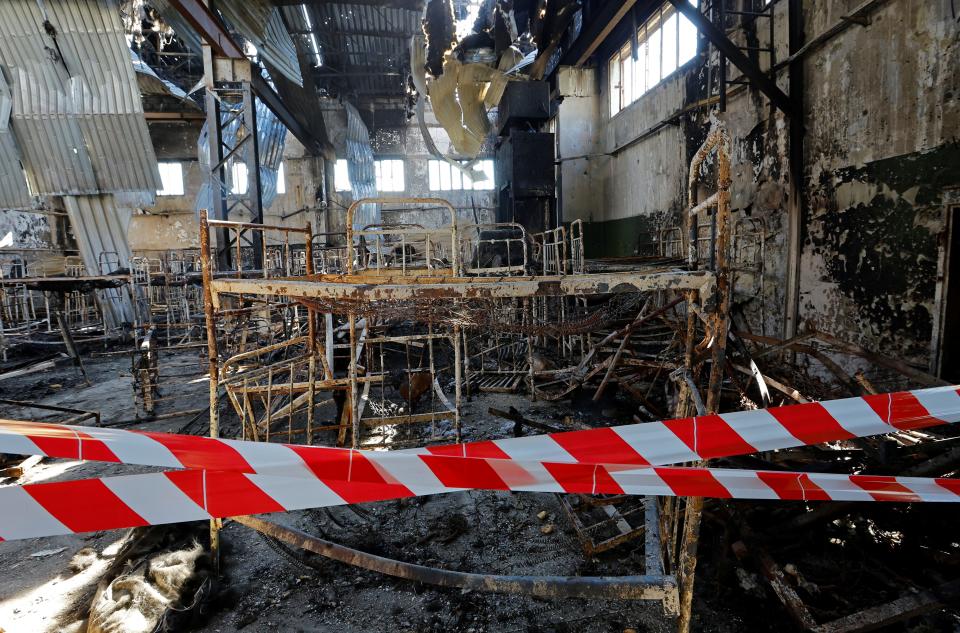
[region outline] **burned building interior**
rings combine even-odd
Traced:
[[[303,632],[903,632],[960,631],[960,348],[960,2],[942,0],[0,0],[0,633]]]

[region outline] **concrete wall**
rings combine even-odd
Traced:
[[[906,0],[878,4],[867,26],[852,24],[807,54],[804,59],[805,195],[799,319],[874,350],[926,365],[937,311],[937,267],[941,252],[938,239],[944,227],[945,196],[960,183],[960,46],[949,0]],[[693,105],[706,97],[704,64],[697,58],[619,113],[610,118],[606,72],[607,54],[623,44],[623,38],[600,49],[601,66],[594,71],[595,90],[578,95],[563,89],[557,125],[563,163],[564,219],[587,219],[588,254],[609,256],[642,253],[651,230],[678,224],[686,194],[687,164],[709,128],[709,109]],[[742,234],[736,303],[754,331],[778,336],[783,331],[788,253],[786,224],[789,193],[787,120],[754,90],[734,90],[722,117],[732,138],[733,169],[732,200]],[[807,42],[837,24],[859,4],[859,0],[805,0],[803,26]],[[786,59],[786,0],[775,2],[777,59]],[[765,45],[764,29],[734,32],[735,40]],[[785,69],[776,78],[786,92],[788,77]],[[758,255],[761,235],[765,256]],[[598,131],[592,143],[588,131]]]
[[[201,126],[200,122],[178,123],[151,124],[151,134],[158,160],[182,162],[184,178],[184,196],[157,196],[155,205],[143,209],[144,215],[135,215],[129,233],[132,251],[163,251],[198,247],[197,238],[199,229],[194,205],[196,196],[205,176],[197,158],[196,142]],[[321,196],[324,167],[323,159],[305,155],[303,147],[293,136],[288,134],[284,150],[285,193],[279,194],[264,212],[264,222],[273,225],[301,226],[309,220],[316,230],[321,230],[324,217]],[[241,212],[234,219],[247,219]]]
[[[941,252],[939,238],[945,228],[946,194],[960,186],[960,28],[953,16],[949,0],[890,2],[873,14],[867,28],[852,28],[806,58],[806,80],[808,85],[805,158],[808,193],[808,222],[802,262],[801,316],[825,330],[844,331],[848,338],[878,351],[900,355],[918,364],[926,363],[938,308],[936,300],[937,267]],[[808,11],[809,31],[820,32],[856,3],[818,1]]]

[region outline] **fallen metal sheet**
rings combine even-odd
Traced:
[[[611,498],[579,496],[562,496],[558,497],[577,534],[586,555],[591,557],[601,552],[607,551],[644,535],[646,526],[647,499],[620,495]]]
[[[20,209],[32,207],[32,199],[27,187],[20,160],[20,154],[9,125],[12,106],[12,96],[1,71],[0,74],[0,207],[7,209]]]
[[[127,238],[127,231],[133,209],[118,207],[112,194],[83,196],[63,196],[64,204],[76,237],[79,249],[88,274],[93,275],[109,273],[113,270],[101,270],[104,264],[110,264],[129,269],[131,255]],[[126,293],[118,291],[111,291],[104,294],[104,318],[108,327],[115,327],[124,322],[133,322],[133,308]]]
[[[217,4],[217,8],[231,25],[235,28],[257,48],[258,55],[268,62],[286,77],[298,85],[303,85],[303,80],[295,46],[283,23],[279,10],[266,0],[223,0]]]
[[[348,102],[343,102],[347,118],[347,127],[346,142],[349,179],[354,200],[377,197],[377,189],[374,158],[368,130],[357,109]],[[381,223],[380,204],[364,204],[359,206],[353,220],[353,229],[358,231],[367,226]]]
[[[40,195],[64,195],[127,191],[145,192],[152,196],[161,185],[154,152],[143,114],[142,104],[116,1],[108,0],[91,1],[69,0],[45,4],[21,0],[0,3],[0,62],[8,69],[12,102],[11,125],[32,191]]]

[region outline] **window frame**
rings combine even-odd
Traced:
[[[378,194],[382,192],[391,193],[402,193],[407,191],[405,161],[403,158],[395,157],[381,157],[374,160],[375,183]],[[383,173],[383,164],[390,163],[394,167],[399,166],[399,171],[400,189],[383,187],[386,177]],[[391,180],[396,179],[396,173],[390,173]],[[394,172],[392,167],[391,172]]]
[[[609,57],[607,64],[607,82],[610,118],[614,117],[654,88],[682,70],[684,66],[697,56],[699,33],[693,26],[693,48],[682,47],[682,34],[689,34],[690,21],[668,2],[659,6],[637,29],[637,60],[633,59],[633,44],[630,38]],[[687,0],[693,6],[697,6],[697,0]],[[664,37],[669,25],[671,32]],[[665,44],[670,50],[664,50]]]
[[[275,189],[276,195],[286,195],[285,168],[285,161],[281,160],[278,167],[277,172],[276,187]]]
[[[249,174],[246,163],[238,160],[233,162],[231,166],[231,183],[229,195],[236,196],[245,196],[249,188]],[[240,179],[241,171],[243,177]],[[242,183],[242,189],[240,186]]]
[[[343,158],[337,158],[334,162],[334,191],[338,193],[348,192],[352,192],[352,185],[349,178],[349,165],[347,159]],[[339,176],[342,176],[344,180],[340,180]],[[346,188],[341,187],[345,184]],[[342,172],[340,171],[342,167]]]
[[[492,191],[496,189],[496,178],[493,158],[479,159],[478,164],[487,178],[479,181],[473,180],[468,188],[463,181],[467,178],[458,170],[446,161],[437,159],[428,159],[428,190],[432,192],[471,191]],[[477,186],[484,183],[489,183],[489,186]],[[458,161],[465,165],[468,161]],[[443,185],[446,180],[447,186]],[[435,187],[436,183],[440,187]]]
[[[158,173],[161,179],[161,189],[156,191],[156,196],[171,197],[181,196],[185,195],[185,179],[183,165],[183,161],[158,161]],[[174,191],[168,191],[167,186],[168,183],[164,182],[164,171],[160,166],[169,166],[174,164],[178,169],[179,182],[178,187],[174,187]]]

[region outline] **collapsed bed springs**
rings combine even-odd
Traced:
[[[612,296],[608,302],[580,318],[546,323],[506,323],[499,319],[502,313],[487,306],[452,305],[448,300],[428,299],[365,302],[361,301],[323,300],[300,298],[295,299],[307,307],[323,313],[341,314],[348,312],[360,317],[376,317],[380,320],[411,320],[419,322],[442,323],[469,328],[490,328],[501,332],[531,335],[568,336],[596,331],[607,324],[626,317],[636,311],[643,295],[639,293],[623,293]]]

